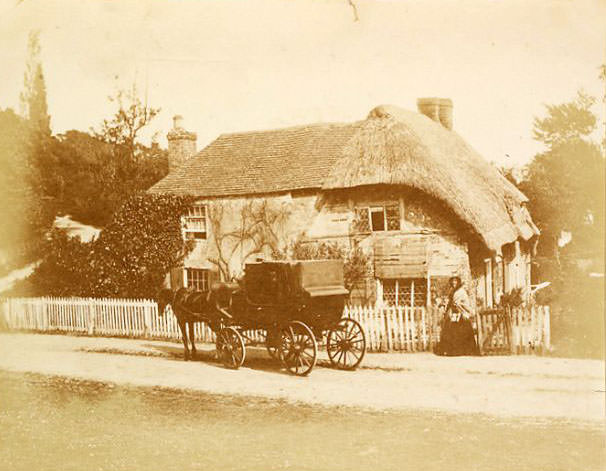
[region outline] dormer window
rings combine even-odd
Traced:
[[[373,232],[396,231],[400,231],[400,209],[399,204],[390,204],[390,205],[366,207],[364,208],[356,208],[355,213],[355,220],[354,227],[359,232]]]
[[[207,212],[206,205],[202,204],[195,204],[184,218],[184,236],[186,240],[205,240],[207,237]]]

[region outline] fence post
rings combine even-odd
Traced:
[[[434,335],[433,316],[433,308],[430,304],[426,304],[425,308],[426,310],[426,319],[428,327],[428,333],[427,331],[428,339],[428,351],[434,351],[434,343],[433,339]]]
[[[477,335],[478,349],[480,353],[481,356],[482,353],[483,340],[482,323],[482,317],[479,311],[479,309],[477,309],[475,314],[476,320],[476,329]]]
[[[550,307],[546,305],[542,307],[544,319],[543,326],[544,330],[543,334],[545,347],[546,351],[550,351],[551,347],[550,346]]]
[[[386,351],[390,351],[391,349],[391,337],[389,317],[390,317],[390,308],[383,308],[382,311],[384,322],[385,335],[383,341]]]
[[[426,313],[426,309],[424,306],[420,308],[421,312],[422,334],[422,350],[425,351],[427,350],[427,334],[426,319],[427,321]],[[415,308],[412,309],[416,309],[416,306]]]
[[[151,307],[149,304],[152,302],[146,299],[144,305],[144,335],[145,339],[150,337],[151,327]]]
[[[95,327],[95,302],[93,298],[88,298],[87,307],[88,307],[87,312],[87,333],[90,337],[94,335]]]

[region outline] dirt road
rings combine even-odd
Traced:
[[[200,392],[109,384],[54,376],[0,371],[0,470],[14,471],[149,470],[175,471],[192,470],[242,471],[257,470],[336,471],[421,469],[425,471],[515,470],[522,471],[602,471],[606,464],[602,428],[553,420],[498,418],[476,414],[453,414],[422,411],[389,411],[289,403],[284,400],[210,394]]]
[[[213,346],[200,346],[199,361],[185,362],[181,360],[181,346],[174,343],[140,340],[0,333],[0,370],[37,373],[128,385],[176,388],[208,393],[278,398],[293,403],[354,406],[373,409],[428,410],[461,413],[478,413],[504,417],[528,417],[579,422],[599,423],[605,419],[604,363],[596,360],[579,360],[524,356],[510,357],[479,357],[443,358],[428,354],[368,354],[364,361],[364,367],[352,373],[318,366],[307,378],[293,377],[280,370],[262,349],[250,349],[245,365],[238,371],[227,370],[213,360]]]

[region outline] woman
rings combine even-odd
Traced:
[[[471,317],[473,312],[469,298],[464,288],[460,277],[456,276],[449,279],[449,283],[451,290],[449,296],[449,301],[445,312],[440,341],[436,348],[436,353],[440,355],[446,355],[450,356],[459,355],[475,355],[479,354],[478,347],[475,338],[471,321]]]

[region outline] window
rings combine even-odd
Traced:
[[[187,287],[194,290],[199,291],[208,291],[209,287],[209,271],[205,269],[186,268],[186,273]]]
[[[387,206],[385,208],[385,218],[387,222],[387,231],[396,231],[400,230],[400,208],[398,204]]]
[[[373,232],[381,231],[385,231],[385,216],[384,207],[378,208],[369,208],[370,215],[371,229]]]
[[[354,229],[358,232],[367,232],[396,231],[400,231],[400,209],[399,204],[391,204],[391,205],[371,207],[367,208],[356,208],[355,213]]]
[[[408,278],[404,279],[386,279],[382,280],[383,288],[383,301],[390,306],[425,306],[427,299],[427,280],[422,278],[415,278],[413,279]]]
[[[207,238],[206,219],[206,205],[196,204],[190,210],[188,214],[184,219],[185,227],[184,234],[186,240],[202,240]]]
[[[359,232],[364,233],[370,232],[370,228],[368,214],[368,208],[355,208],[355,218],[353,222],[353,228],[355,232]]]

